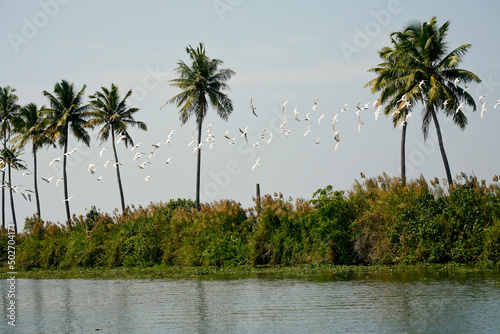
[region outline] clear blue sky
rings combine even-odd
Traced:
[[[492,175],[500,173],[497,149],[500,109],[492,108],[500,96],[500,69],[498,41],[500,2],[482,0],[479,5],[468,1],[356,1],[348,2],[318,1],[204,0],[180,1],[101,1],[53,0],[25,1],[3,0],[0,5],[0,46],[1,64],[0,87],[9,85],[17,89],[20,104],[47,104],[43,91],[52,91],[55,84],[63,79],[73,82],[78,90],[86,83],[86,96],[112,83],[117,84],[123,94],[131,88],[134,92],[131,102],[141,109],[135,116],[148,124],[148,132],[130,129],[132,137],[147,154],[154,143],[165,140],[171,130],[176,130],[170,147],[162,144],[146,169],[140,170],[129,149],[119,147],[126,204],[137,206],[177,198],[194,198],[196,158],[188,144],[195,127],[194,119],[181,127],[175,105],[159,108],[179,91],[169,85],[178,59],[188,62],[185,46],[204,42],[209,57],[222,59],[236,74],[229,83],[235,110],[227,123],[210,111],[204,124],[204,133],[211,121],[217,144],[210,150],[206,144],[202,156],[202,202],[231,198],[250,208],[257,182],[263,193],[281,192],[286,196],[311,198],[315,190],[331,184],[335,189],[349,190],[362,172],[369,177],[383,174],[399,175],[400,133],[384,115],[376,123],[371,103],[378,97],[363,87],[374,76],[366,71],[380,63],[376,51],[389,44],[389,35],[414,20],[425,21],[436,15],[439,24],[451,20],[448,39],[451,49],[467,42],[473,45],[462,66],[483,78],[483,84],[471,86],[473,96],[485,95],[487,109],[482,120],[478,111],[465,110],[470,122],[464,132],[440,115],[440,119],[452,175],[463,172],[491,181]],[[103,163],[112,157],[110,143],[99,144],[93,131],[90,150],[70,138],[69,147],[79,148],[69,161],[69,190],[72,213],[83,214],[93,205],[109,213],[120,204],[114,168],[104,169]],[[418,105],[409,123],[407,138],[408,177],[415,178],[422,174],[428,179],[446,177],[432,125],[428,142],[422,143],[420,109]],[[62,148],[39,151],[39,173],[41,177],[55,177],[51,184],[40,181],[42,218],[53,221],[65,221],[63,189],[55,186],[54,181],[61,176],[61,166],[56,163],[49,167],[49,161],[62,155]],[[15,202],[20,229],[24,226],[24,218],[35,213],[35,205],[16,195]],[[343,142],[335,153],[331,120],[347,102],[350,110],[340,114],[336,127]],[[288,138],[278,133],[281,120],[281,105],[287,100]],[[252,147],[263,128],[267,139],[271,130],[276,138],[269,144]],[[363,125],[359,134],[355,105],[369,103],[371,108],[362,112]],[[32,189],[32,177],[14,173],[14,183]],[[292,119],[295,106],[301,119],[310,111],[311,132],[304,138],[308,123]],[[250,136],[249,145],[241,140],[238,129],[247,127]],[[223,135],[227,129],[238,144],[230,146]],[[97,173],[91,176],[86,170],[90,163],[97,163]],[[27,148],[24,158],[31,170],[32,159]],[[252,97],[258,118],[252,115],[249,104]],[[260,165],[252,172],[251,167],[260,156]],[[100,159],[99,152],[101,147],[110,147]],[[322,113],[326,115],[319,126],[317,121]],[[312,108],[315,99],[319,101],[315,112]],[[171,165],[162,164],[172,155]],[[312,147],[319,136],[320,144]],[[152,174],[149,183],[143,179]]]

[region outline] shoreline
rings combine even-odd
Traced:
[[[500,274],[500,266],[489,263],[475,263],[467,264],[447,263],[449,264],[377,265],[332,265],[328,264],[284,266],[261,266],[253,267],[249,266],[231,267],[191,267],[169,266],[140,267],[92,268],[48,269],[16,270],[16,279],[100,279],[104,280],[123,279],[191,279],[226,280],[259,278],[282,279],[292,279],[309,278],[318,280],[383,278],[389,275],[406,275],[410,279],[422,280],[438,278],[449,275],[467,274],[484,272]],[[0,268],[0,279],[8,279],[10,275],[8,268]]]

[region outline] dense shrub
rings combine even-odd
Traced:
[[[42,221],[36,217],[26,218],[24,232],[16,237],[17,266],[24,268],[57,268],[173,265],[190,266],[287,265],[311,263],[351,264],[356,263],[432,263],[484,261],[490,263],[500,263],[500,191],[497,183],[487,185],[473,177],[460,179],[449,189],[442,187],[437,179],[428,182],[422,177],[409,181],[404,186],[398,179],[383,175],[357,182],[350,192],[335,191],[331,185],[315,192],[311,200],[285,200],[282,194],[264,195],[255,207],[244,210],[238,202],[227,200],[204,204],[196,211],[194,201],[179,199],[164,203],[153,203],[146,207],[128,207],[123,214],[116,212],[111,216],[92,207],[84,216],[74,217],[72,227]],[[0,245],[5,248],[8,240],[6,230],[0,232]],[[3,251],[0,260],[5,266],[7,259]]]

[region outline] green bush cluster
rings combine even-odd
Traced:
[[[126,209],[124,213],[109,215],[92,207],[85,216],[73,217],[72,227],[41,221],[35,217],[27,218],[24,231],[17,239],[17,266],[23,268],[48,268],[143,267],[159,265],[232,267],[242,265],[290,265],[314,263],[348,264],[443,263],[500,262],[500,192],[497,183],[487,185],[473,177],[459,180],[446,191],[436,179],[428,182],[422,177],[403,184],[397,179],[384,175],[356,183],[350,192],[336,191],[330,186],[315,192],[311,200],[298,199],[294,202],[284,199],[282,194],[266,195],[257,201],[255,206],[246,210],[237,202],[226,200],[205,204],[197,211],[193,201],[181,199]],[[2,245],[7,243],[7,233],[3,230],[0,240]],[[1,261],[6,263],[6,256],[2,255]]]

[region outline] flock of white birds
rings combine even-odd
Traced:
[[[293,123],[305,123],[307,126],[302,136],[304,140],[310,133],[312,136],[311,123],[316,120],[318,127],[328,114],[324,113],[319,115],[318,109],[318,99],[313,101],[312,109],[306,113],[302,118],[296,106],[293,110],[293,114],[289,114],[287,107],[289,100],[281,104],[282,121],[277,132],[276,136],[284,136],[288,138],[294,132],[299,131],[292,126]],[[267,128],[257,131],[250,136],[249,125],[243,129],[239,128],[236,135],[231,135],[230,130],[225,130],[222,136],[223,145],[231,146],[243,139],[247,145],[254,147],[261,145],[270,145],[276,137],[272,130]],[[174,139],[176,131],[172,130],[168,135],[166,140],[147,145],[137,143],[129,149],[133,156],[131,160],[136,163],[139,169],[146,170],[153,161],[157,150],[164,146],[170,146]],[[198,150],[211,149],[217,144],[222,144],[215,135],[212,127],[214,122],[210,122],[206,130],[207,136],[198,145],[194,131],[186,146],[197,156]],[[355,107],[358,123],[356,131],[360,132],[363,125],[362,116],[368,110],[373,108],[376,122],[383,111],[383,106],[375,101],[364,104],[358,103]],[[335,145],[332,150],[337,151],[341,143],[340,134],[336,127],[342,114],[352,113],[348,102],[336,113],[331,120],[332,131],[331,136],[334,140]],[[20,193],[27,200],[31,200],[32,190],[27,188],[21,189],[22,185],[12,185],[13,192]],[[63,178],[50,177],[40,177],[45,183],[54,183],[56,187],[60,187]],[[98,172],[100,163],[94,162],[88,165],[88,173],[94,175]],[[478,100],[481,105],[480,115],[483,119],[486,108],[485,96],[479,96]],[[106,171],[110,165],[116,168],[118,164],[115,160],[107,159],[102,165]],[[400,110],[411,106],[404,96],[400,100],[402,106]],[[250,98],[250,111],[254,116],[258,117],[252,98]],[[251,167],[252,172],[260,165],[262,157],[258,157]],[[102,147],[98,156],[103,159],[105,152],[110,151],[109,147]],[[56,157],[50,161],[49,166],[61,163],[61,157]],[[400,125],[400,129],[411,116],[413,112],[408,112]],[[321,134],[312,143],[313,148],[321,143]],[[167,160],[163,161],[163,165],[170,165],[174,156],[170,156]],[[124,135],[115,140],[118,146],[123,141]],[[143,181],[149,182],[154,175],[147,175]],[[69,156],[77,151],[76,147],[65,154]],[[500,98],[493,106],[495,110],[500,104]],[[456,112],[462,111],[463,103],[457,107]],[[248,142],[250,137],[258,139],[252,143]],[[22,172],[23,176],[31,175],[30,171]],[[100,175],[95,180],[100,182],[104,176]],[[69,201],[75,196],[72,195],[62,201]],[[8,182],[1,187],[9,187]],[[291,116],[290,122],[286,116]],[[446,101],[442,107],[446,107]]]

